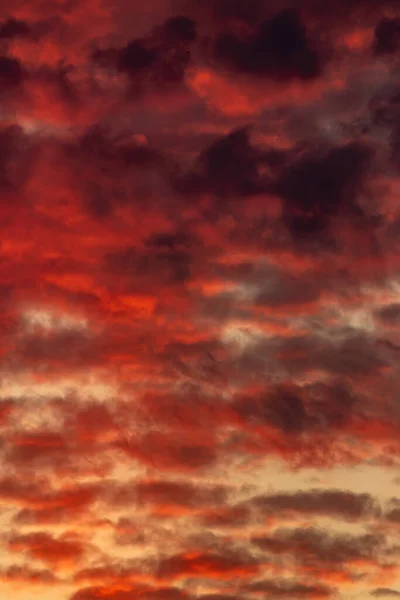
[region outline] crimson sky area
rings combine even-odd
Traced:
[[[5,0],[0,5],[0,600],[400,600],[400,4],[395,0]]]

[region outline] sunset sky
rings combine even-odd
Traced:
[[[400,600],[400,5],[392,0],[2,0],[0,14],[0,600]]]

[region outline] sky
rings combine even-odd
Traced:
[[[0,6],[0,600],[396,600],[400,594],[400,9],[395,0],[108,0],[13,0]]]

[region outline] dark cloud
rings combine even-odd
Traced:
[[[200,153],[192,172],[177,181],[178,190],[185,194],[196,193],[213,193],[220,197],[225,198],[225,202],[231,197],[249,196],[260,193],[266,189],[266,183],[260,172],[262,166],[268,164],[269,155],[263,153],[251,143],[250,136],[248,128],[240,128],[217,140]]]
[[[141,91],[149,91],[149,85],[156,88],[161,88],[175,86],[183,83],[186,70],[190,64],[191,56],[191,47],[197,37],[196,24],[193,20],[183,16],[178,16],[167,20],[161,27],[157,27],[145,38],[133,40],[124,47],[119,49],[101,50],[96,51],[93,56],[95,61],[104,66],[113,66],[120,72],[125,74],[133,80],[135,86],[141,86]]]
[[[304,387],[307,395],[307,405],[312,421],[316,424],[317,428],[339,428],[348,422],[356,411],[360,403],[360,401],[352,389],[342,381],[332,381],[329,383],[315,382]]]
[[[342,564],[359,559],[374,559],[382,546],[383,540],[381,536],[368,534],[357,537],[346,535],[339,536],[329,535],[326,531],[314,529],[297,529],[291,530],[279,529],[273,537],[266,536],[253,538],[253,543],[270,554],[291,554],[298,562],[308,565],[313,565],[317,563]]]
[[[250,423],[260,425],[264,424],[275,427],[288,434],[300,434],[307,431],[319,431],[330,430],[340,427],[349,421],[357,405],[357,399],[352,392],[342,383],[314,383],[303,387],[283,384],[268,388],[264,392],[250,396],[245,395],[237,398],[234,403],[234,409],[243,418]],[[298,360],[300,355],[296,354]]]
[[[371,592],[371,595],[378,597],[385,596],[400,596],[400,591],[395,590],[390,588],[377,588]]]
[[[0,569],[0,584],[8,598],[17,582],[24,596],[31,597],[34,583],[79,600],[244,600],[249,597],[324,597],[347,594],[340,585],[387,584],[388,559],[399,550],[377,533],[399,527],[399,502],[385,505],[383,515],[373,493],[357,494],[352,482],[340,483],[343,467],[386,465],[380,475],[391,478],[387,465],[398,462],[397,370],[399,349],[394,342],[400,309],[393,299],[397,274],[400,94],[396,76],[398,19],[386,19],[373,31],[393,0],[341,0],[331,3],[308,0],[156,0],[144,4],[122,1],[35,2],[27,9],[16,1],[0,15],[0,109],[3,125],[0,129],[0,467],[0,495],[5,551],[17,557],[21,567]],[[318,469],[317,489],[309,488],[308,469]],[[331,466],[342,472],[332,488]],[[368,233],[382,254],[370,251]],[[366,535],[349,535],[352,528]]]
[[[0,93],[2,93],[14,90],[19,87],[23,83],[24,77],[24,71],[20,63],[17,59],[4,56],[0,56]]]
[[[154,234],[146,241],[146,245],[151,248],[151,247],[164,250],[176,251],[180,248],[189,246],[193,240],[193,238],[183,231],[178,231],[171,233],[158,233]]]
[[[0,26],[0,39],[11,39],[19,37],[23,37],[29,35],[31,31],[30,27],[24,22],[10,17],[7,21],[3,22]]]
[[[148,586],[140,585],[130,585],[125,582],[123,590],[118,590],[112,591],[107,587],[94,586],[81,589],[74,593],[70,600],[96,600],[100,597],[106,595],[111,600],[130,600],[138,596],[144,600],[189,600],[193,597],[181,589],[170,587],[162,587],[153,589]]]
[[[400,507],[394,507],[385,514],[385,519],[390,522],[393,523],[399,523],[400,525]]]
[[[32,150],[34,146],[29,138],[25,134],[20,126],[16,125],[10,125],[0,129],[0,185],[3,189],[20,190],[31,174],[33,166],[33,155]],[[1,58],[0,60],[0,69],[1,67]]]
[[[393,303],[395,304],[390,304],[379,309],[375,312],[375,316],[384,323],[388,325],[395,324],[400,322],[400,303]]]
[[[348,491],[334,490],[313,490],[308,490],[310,491],[264,496],[252,500],[252,504],[259,509],[265,510],[275,515],[279,512],[287,512],[302,515],[307,514],[327,516],[334,518],[339,518],[351,520],[356,520],[373,516],[379,516],[380,512],[378,501],[368,494],[356,494]]]
[[[400,50],[400,19],[396,18],[392,19],[388,18],[384,18],[376,26],[374,34],[375,39],[374,42],[374,53],[379,56],[388,54],[392,54],[399,50]]]
[[[56,538],[44,532],[37,532],[32,534],[20,535],[11,535],[8,544],[10,550],[16,552],[27,552],[34,558],[50,565],[56,567],[66,561],[75,561],[80,559],[84,551],[82,544],[79,541],[70,539],[67,536]]]
[[[255,299],[255,305],[265,307],[284,307],[297,305],[310,304],[317,301],[320,295],[320,284],[315,281],[311,281],[305,277],[300,278],[277,271],[276,277],[271,277],[270,280],[260,292]]]
[[[167,40],[173,42],[194,42],[197,38],[196,22],[186,16],[179,16],[168,19],[163,25],[162,32]]]
[[[139,248],[131,247],[111,254],[105,257],[105,263],[107,268],[116,275],[124,276],[131,279],[132,283],[136,280],[143,290],[147,282],[150,287],[161,286],[185,283],[190,277],[192,260],[189,252],[182,250],[158,249],[141,251]]]
[[[275,358],[279,360],[285,359],[285,367],[291,373],[307,372],[312,360],[313,368],[320,369],[337,379],[341,377],[354,378],[374,373],[379,374],[384,367],[390,364],[391,360],[366,334],[351,334],[341,336],[338,340],[325,338],[305,336],[294,336],[277,342],[276,348],[273,349]],[[321,410],[329,418],[330,410],[321,405],[319,410],[316,406],[317,411]],[[344,405],[339,402],[338,406],[339,412]]]
[[[273,597],[307,597],[316,598],[329,596],[333,594],[333,590],[327,586],[309,585],[293,581],[281,580],[274,581],[264,580],[256,582],[244,586],[244,591],[251,593],[264,593],[272,596]]]
[[[131,75],[143,69],[147,69],[153,67],[156,63],[158,57],[157,50],[150,48],[146,48],[142,42],[136,40],[132,42],[126,47],[121,49],[117,61],[117,66],[120,71],[126,72]]]
[[[6,423],[8,419],[11,415],[16,406],[15,407],[15,402],[14,402],[10,399],[6,399],[0,402],[0,426]]]
[[[129,133],[119,137],[114,135],[105,127],[101,125],[94,125],[88,129],[78,141],[77,145],[75,144],[68,146],[69,155],[72,158],[78,154],[80,158],[86,155],[91,161],[95,160],[101,169],[115,174],[115,170],[121,171],[127,168],[154,168],[163,164],[163,157],[158,151],[146,145],[138,143],[133,135],[129,137]]]
[[[54,573],[49,570],[45,570],[35,569],[19,565],[13,565],[1,571],[0,572],[0,578],[2,581],[13,582],[26,585],[45,584],[55,585],[58,581],[58,580]]]
[[[118,135],[101,123],[88,128],[82,135],[63,146],[61,159],[69,164],[73,176],[83,188],[83,207],[93,216],[105,220],[114,214],[116,207],[123,205],[147,205],[154,196],[159,202],[159,192],[165,192],[171,166],[166,156],[154,148],[139,141],[131,131]]]
[[[394,90],[390,87],[390,93],[386,92],[371,99],[369,106],[371,113],[372,122],[374,126],[387,126],[392,127],[397,123],[400,112],[400,89],[396,86]]]
[[[227,496],[226,490],[222,487],[218,488],[207,488],[195,486],[193,484],[170,481],[143,481],[138,484],[136,488],[137,498],[141,504],[147,504],[155,506],[163,506],[190,507],[194,508],[203,506],[223,504]]]
[[[212,11],[217,20],[222,19],[236,19],[251,24],[258,23],[261,19],[265,10],[264,3],[260,0],[249,0],[248,2],[244,3],[239,0],[207,0],[205,2],[198,1]]]
[[[218,457],[218,453],[213,435],[197,439],[193,436],[176,432],[165,433],[151,432],[139,438],[127,441],[122,439],[117,441],[115,446],[123,451],[130,457],[140,461],[144,464],[152,466],[163,471],[177,472],[182,471],[199,471],[214,464]]]
[[[274,426],[279,429],[289,434],[294,434],[299,433],[304,430],[309,421],[303,398],[299,388],[286,387],[282,387],[275,390],[267,391],[265,394],[255,398],[240,398],[235,404],[235,408],[241,416],[254,422],[263,423]]]
[[[18,435],[10,440],[8,451],[8,457],[11,463],[17,464],[23,463],[27,465],[48,463],[57,458],[60,460],[68,454],[68,445],[64,436],[48,431],[40,431],[30,435]]]
[[[216,507],[202,515],[199,520],[208,528],[227,528],[244,527],[251,519],[251,509],[249,505],[245,504],[241,504],[237,505],[231,506],[226,505],[224,508]]]
[[[334,217],[356,218],[361,219],[366,216],[356,200],[365,181],[365,177],[371,156],[370,148],[358,143],[352,143],[314,153],[301,155],[299,160],[288,166],[276,183],[276,191],[284,199],[284,219],[290,233],[295,240],[304,239],[326,232],[330,221]]]
[[[257,573],[259,566],[256,560],[245,553],[236,552],[231,550],[223,554],[199,552],[175,555],[162,561],[159,566],[158,572],[158,576],[162,579],[172,580],[190,576],[195,576],[201,574],[202,577],[206,576],[212,578],[238,577]]]
[[[34,365],[42,371],[53,368],[58,365],[57,369],[86,364],[86,366],[95,358],[96,350],[96,345],[90,335],[83,331],[66,329],[65,331],[34,333],[27,333],[21,337],[19,342],[15,350],[16,355],[21,362],[27,364]]]
[[[379,373],[381,369],[388,365],[389,361],[374,344],[374,342],[369,340],[366,335],[356,335],[344,338],[337,346],[333,345],[330,349],[321,347],[320,360],[315,360],[323,369],[338,376],[349,376],[366,375],[373,372]]]
[[[241,596],[234,594],[236,595],[220,594],[206,594],[199,597],[199,600],[243,600],[245,599]]]
[[[308,39],[306,29],[295,9],[282,10],[272,18],[262,22],[256,32],[248,39],[241,39],[233,34],[222,34],[215,40],[214,55],[216,61],[236,70],[247,74],[271,78],[277,80],[289,80],[295,78],[302,80],[311,80],[320,76],[322,68],[318,54],[312,47]]]

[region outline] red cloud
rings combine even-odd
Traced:
[[[227,555],[209,554],[203,554],[199,552],[193,552],[174,556],[163,561],[160,565],[158,574],[161,579],[173,580],[184,578],[188,576],[213,578],[225,580],[226,579],[230,580],[232,577],[247,578],[258,573],[261,567],[254,559],[244,556],[232,554],[232,556]]]
[[[48,534],[39,532],[25,535],[12,535],[8,543],[9,549],[13,552],[26,552],[34,558],[44,562],[54,569],[60,568],[64,566],[76,565],[82,557],[84,552],[84,547],[81,542],[71,539],[67,536],[60,538],[55,538]]]
[[[229,600],[260,596],[340,596],[350,584],[357,595],[369,586],[394,585],[396,550],[390,537],[399,524],[399,506],[395,501],[379,505],[392,490],[390,470],[399,464],[398,288],[400,91],[395,75],[399,46],[399,24],[394,0],[337,1],[322,8],[312,1],[294,2],[289,10],[278,2],[226,0],[136,3],[106,0],[49,3],[17,0],[0,7],[0,463],[0,496],[3,537],[12,560],[19,555],[18,566],[3,566],[0,575],[3,596],[17,585],[28,598],[33,588],[74,600]],[[362,491],[356,477],[341,484],[342,467],[367,469]],[[358,530],[344,535],[320,529],[332,520]],[[318,468],[324,482],[309,488],[309,469]],[[377,466],[382,483],[377,491],[371,474]]]

